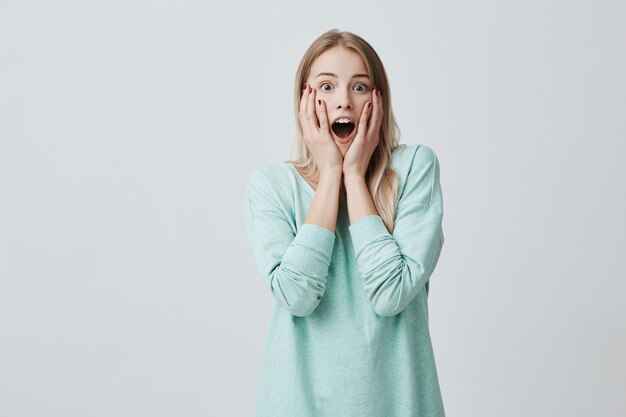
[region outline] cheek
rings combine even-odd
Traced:
[[[316,97],[316,103],[315,101],[316,110],[321,109],[321,111],[327,114],[328,114],[328,109],[329,105],[327,101],[320,97]],[[317,102],[317,100],[320,100],[321,102],[321,107]]]
[[[368,100],[362,100],[364,101],[360,102],[357,108],[358,111],[356,115],[357,119],[357,124],[358,124],[363,114],[364,109],[366,104]]]
[[[358,114],[362,114],[363,111],[365,106],[370,99],[369,98],[364,98],[360,104],[360,113]]]

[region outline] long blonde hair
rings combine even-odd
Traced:
[[[319,171],[311,153],[302,136],[302,127],[298,116],[300,103],[303,92],[302,86],[306,82],[313,62],[322,53],[335,46],[341,46],[352,49],[359,54],[365,63],[371,82],[382,90],[384,114],[381,125],[380,140],[379,144],[372,155],[365,176],[366,182],[376,208],[388,231],[392,234],[394,223],[396,198],[398,193],[398,178],[396,172],[390,166],[392,152],[396,147],[405,145],[399,145],[400,130],[395,121],[391,105],[391,97],[388,79],[382,61],[369,43],[359,36],[351,32],[334,29],[324,33],[315,40],[306,51],[300,63],[295,77],[294,96],[297,145],[297,159],[284,161],[293,164],[304,177],[317,184],[319,178]],[[342,181],[341,191],[345,196],[345,186]]]

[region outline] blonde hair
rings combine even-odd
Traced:
[[[396,172],[390,166],[392,151],[399,146],[407,146],[398,144],[400,133],[394,117],[391,105],[391,97],[389,84],[385,69],[378,55],[368,42],[354,33],[333,29],[322,34],[309,46],[300,62],[295,78],[294,95],[297,144],[297,159],[284,161],[293,164],[305,178],[316,184],[319,179],[319,170],[302,135],[302,127],[298,116],[300,103],[303,92],[302,86],[307,80],[312,64],[319,55],[332,47],[339,46],[351,49],[359,54],[365,63],[371,82],[380,88],[383,96],[383,105],[384,113],[381,125],[380,140],[379,144],[372,155],[365,176],[366,182],[376,208],[388,231],[392,234],[394,223],[396,198],[398,193],[398,178]],[[342,181],[341,193],[345,195],[345,186]]]

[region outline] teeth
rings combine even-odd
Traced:
[[[348,123],[352,122],[350,120],[346,118],[341,118],[343,119],[339,119],[334,123]]]

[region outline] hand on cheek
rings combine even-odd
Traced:
[[[372,92],[371,100],[366,103],[362,110],[357,127],[357,133],[344,158],[343,163],[343,170],[344,176],[357,176],[364,177],[368,167],[371,156],[380,142],[380,129],[383,115],[382,100],[382,95],[379,89],[375,88]]]
[[[329,172],[334,173],[342,170],[342,156],[331,135],[325,102],[316,100],[315,96],[316,92],[311,86],[305,84],[303,93],[301,99],[299,111],[299,118],[302,128],[303,139],[310,150],[321,172]]]

